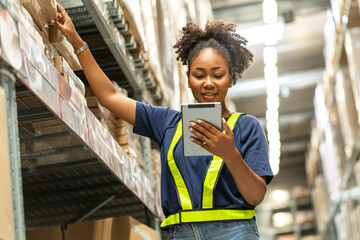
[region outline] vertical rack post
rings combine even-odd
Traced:
[[[4,88],[5,92],[6,102],[6,115],[8,131],[9,149],[10,158],[11,180],[12,197],[13,207],[14,224],[15,240],[21,240],[25,239],[25,226],[24,213],[23,196],[22,189],[21,166],[20,158],[19,145],[17,111],[16,102],[15,79],[15,75],[5,63],[1,62],[0,65],[0,85]]]

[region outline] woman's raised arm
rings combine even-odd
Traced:
[[[89,49],[87,49],[77,55],[78,58],[84,73],[94,93],[101,105],[105,107],[115,114],[115,115],[133,125],[135,124],[136,101],[130,98],[123,96],[119,93],[117,91],[109,79],[101,69],[93,57]],[[70,18],[63,7],[59,4],[56,4],[59,12],[58,17],[58,21],[54,21],[54,26],[60,30],[66,38],[72,45],[77,50],[85,44],[76,31]]]

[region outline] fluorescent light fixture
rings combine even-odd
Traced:
[[[265,65],[275,65],[277,62],[277,50],[275,46],[266,46],[263,51],[263,56]]]
[[[282,39],[284,35],[284,23],[280,21],[277,22],[272,24],[264,24],[256,26],[245,28],[238,28],[236,32],[248,40],[248,42],[247,46],[253,46],[261,44],[270,45],[275,45],[278,41]],[[275,44],[270,44],[273,43]]]
[[[268,23],[267,24],[271,23],[275,23],[277,20],[277,4],[275,0],[264,0],[263,3],[263,19],[264,23]]]

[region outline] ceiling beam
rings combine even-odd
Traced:
[[[262,0],[241,0],[243,1],[235,0],[230,0],[224,1],[222,0],[218,1],[212,0],[211,3],[212,7],[214,11],[219,10],[228,9],[226,8],[241,7],[255,4],[259,4],[263,2]]]
[[[323,74],[324,69],[315,69],[292,73],[280,75],[278,78],[279,82],[279,87],[287,87],[292,90],[297,89],[302,89],[312,87],[321,81]],[[237,82],[233,87],[229,89],[228,97],[233,100],[244,98],[256,95],[262,95],[266,93],[266,83],[264,78],[259,78],[255,79],[250,79],[243,81]]]

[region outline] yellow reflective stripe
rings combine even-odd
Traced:
[[[178,213],[174,213],[176,214],[171,215],[163,220],[160,226],[162,228],[170,225],[179,224],[180,222],[180,214]]]
[[[223,159],[219,157],[214,155],[209,168],[206,175],[203,186],[203,191],[202,208],[204,209],[213,208],[213,191],[215,183],[217,179],[217,176],[220,170],[223,163]]]
[[[176,145],[180,139],[182,135],[182,119],[180,119],[179,123],[178,123],[176,131],[169,148],[167,156],[168,162],[169,167],[175,182],[179,196],[180,205],[183,210],[187,210],[192,209],[192,205],[189,193],[186,186],[181,174],[175,162],[175,160],[173,154],[174,149]]]
[[[224,209],[213,209],[211,210],[199,210],[185,211],[168,216],[170,217],[165,218],[161,225],[162,228],[172,225],[177,224],[186,223],[207,222],[216,221],[239,220],[249,220],[255,216],[255,210],[246,210]]]
[[[203,188],[202,208],[205,209],[213,208],[213,194],[214,188],[217,178],[218,175],[223,163],[223,159],[219,157],[214,155],[204,181]],[[227,122],[227,123],[232,131],[233,130],[236,122],[239,117],[242,114],[238,113],[232,113],[230,117]],[[225,130],[222,132],[225,133]]]

